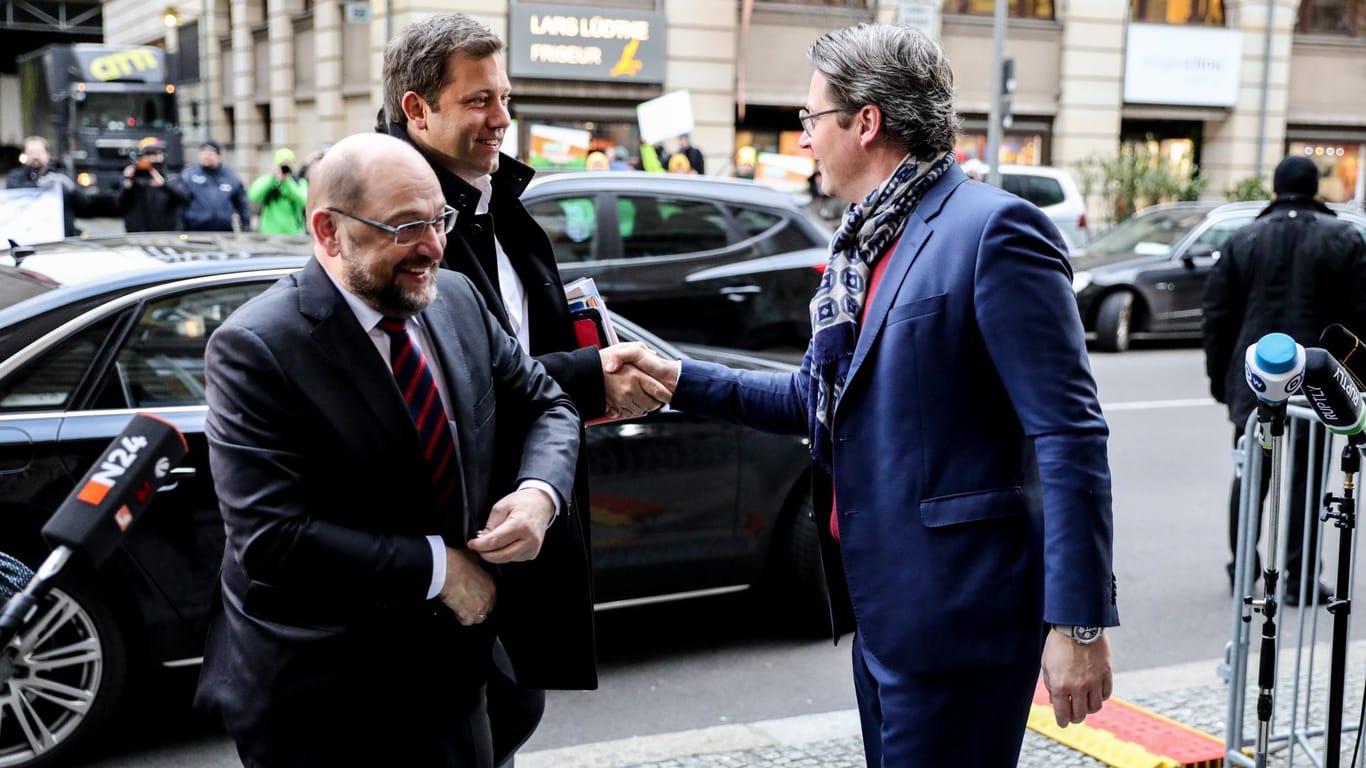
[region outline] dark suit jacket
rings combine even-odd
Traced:
[[[442,265],[467,276],[503,329],[513,330],[498,287],[493,238],[498,237],[527,294],[530,352],[572,399],[582,419],[589,420],[604,414],[606,402],[601,361],[595,348],[578,348],[550,240],[518,199],[534,174],[533,169],[504,154],[492,179],[491,215],[475,217],[480,192],[439,164],[429,161],[441,184],[447,203],[459,211],[455,230],[448,238]],[[593,689],[597,687],[592,600],[588,471],[586,453],[581,451],[569,516],[578,523],[577,531],[570,527],[555,528],[548,535],[542,553],[536,560],[505,569],[505,577],[520,580],[543,596],[533,615],[553,614],[558,625],[556,661],[545,665],[515,664],[518,683],[532,688]],[[515,467],[515,446],[501,446],[495,469]],[[389,134],[413,144],[403,125],[390,123],[385,127]],[[514,479],[505,472],[499,478],[506,483]],[[502,636],[505,645],[518,640]],[[523,659],[538,659],[533,655],[523,654]]]
[[[231,734],[251,753],[271,765],[378,764],[435,765],[441,762],[423,749],[425,734],[450,732],[475,705],[487,669],[492,633],[533,633],[536,652],[554,658],[558,628],[548,616],[537,625],[500,626],[502,614],[518,612],[523,595],[499,579],[498,603],[489,622],[474,628],[461,627],[446,608],[425,600],[433,566],[426,535],[442,534],[457,549],[482,524],[501,491],[493,486],[495,443],[518,443],[523,449],[513,472],[520,479],[543,479],[566,499],[571,491],[579,438],[578,417],[558,386],[489,316],[467,279],[442,271],[437,297],[422,316],[439,359],[453,411],[462,489],[445,509],[437,509],[413,422],[390,371],[319,263],[313,261],[234,313],[210,339],[206,359],[210,460],[228,536],[222,576],[223,608],[212,624],[197,698],[222,716]]]
[[[990,186],[970,182],[956,165],[930,189],[911,215],[866,315],[834,422],[834,486],[838,499],[840,541],[836,549],[825,524],[829,514],[818,514],[830,572],[843,566],[859,632],[875,657],[896,669],[924,672],[1005,663],[1037,663],[1046,622],[1081,625],[1117,625],[1111,570],[1111,494],[1106,452],[1107,426],[1099,408],[1063,247],[1054,226],[1034,206]],[[795,374],[743,372],[685,360],[673,406],[723,416],[773,431],[806,432],[808,399],[815,396],[808,358]]]

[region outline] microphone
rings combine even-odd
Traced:
[[[1320,336],[1320,343],[1324,349],[1346,368],[1359,388],[1366,382],[1366,345],[1357,336],[1340,324],[1333,324],[1326,327]]]
[[[1303,377],[1302,392],[1320,420],[1329,431],[1352,438],[1354,442],[1365,439],[1361,434],[1366,428],[1366,411],[1363,406],[1361,393],[1346,370],[1326,350],[1319,348],[1310,348],[1305,351],[1306,360]]]
[[[170,423],[154,416],[138,413],[112,442],[43,527],[42,535],[54,548],[24,589],[10,598],[0,612],[0,648],[5,647],[35,612],[39,600],[50,590],[52,581],[74,552],[82,553],[95,567],[104,562],[118,546],[124,533],[143,513],[163,481],[188,452],[188,446],[182,434]]]
[[[1300,389],[1305,362],[1305,349],[1285,333],[1272,333],[1266,335],[1247,348],[1245,355],[1245,380],[1261,403],[1273,406],[1283,404]]]
[[[44,539],[54,547],[65,546],[85,554],[97,566],[104,562],[118,546],[125,532],[145,510],[153,496],[173,467],[183,459],[188,449],[185,439],[173,425],[159,418],[142,413],[135,415],[123,432],[114,439],[70,495],[61,504],[41,530]]]

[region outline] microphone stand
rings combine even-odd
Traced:
[[[1359,433],[1350,437],[1341,455],[1341,468],[1344,474],[1343,496],[1337,497],[1325,492],[1323,520],[1332,520],[1340,533],[1337,574],[1334,597],[1326,607],[1333,618],[1328,711],[1326,729],[1325,768],[1338,768],[1340,760],[1343,708],[1349,619],[1351,610],[1350,589],[1350,572],[1356,523],[1354,500],[1355,475],[1360,469],[1360,446],[1366,437]]]
[[[1260,612],[1264,617],[1259,655],[1257,712],[1258,724],[1254,758],[1256,768],[1266,768],[1267,764],[1276,674],[1278,632],[1276,626],[1278,569],[1277,564],[1281,473],[1280,462],[1286,415],[1286,403],[1269,403],[1258,401],[1259,442],[1265,450],[1268,446],[1263,437],[1269,430],[1270,442],[1271,499],[1266,564],[1263,571],[1265,594],[1263,600],[1256,600],[1250,595],[1244,597],[1244,604],[1253,612]],[[1251,622],[1249,613],[1244,615],[1244,621]]]

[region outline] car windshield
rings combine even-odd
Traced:
[[[1082,251],[1074,254],[1071,262],[1082,269],[1134,257],[1149,256],[1166,256],[1210,211],[1202,208],[1183,208],[1142,212],[1086,243]]]

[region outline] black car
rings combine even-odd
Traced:
[[[48,553],[38,533],[43,523],[134,412],[150,412],[173,422],[189,440],[190,452],[112,558],[97,573],[71,566],[61,572],[59,588],[17,643],[0,651],[0,765],[28,767],[54,761],[89,739],[115,710],[126,689],[151,668],[198,665],[225,537],[206,457],[203,355],[208,336],[234,309],[304,263],[308,240],[206,234],[202,236],[148,235],[48,244],[14,266],[0,266],[0,547],[33,567]],[[814,627],[829,627],[811,517],[807,445],[800,437],[771,435],[663,410],[642,418],[594,426],[588,430],[594,570],[598,609],[774,585],[769,601]],[[620,318],[616,326],[623,340],[642,340],[674,359],[685,353]],[[730,364],[791,370],[792,365],[697,349],[692,356],[714,355]]]
[[[1268,203],[1264,202],[1218,203],[1210,202],[1183,202],[1149,207],[1072,252],[1073,286],[1084,327],[1093,335],[1100,351],[1120,352],[1128,349],[1132,339],[1161,337],[1198,339],[1201,333],[1202,295],[1206,275],[1220,255],[1220,249],[1234,232],[1252,222]],[[1359,209],[1335,204],[1331,206],[1340,218],[1353,224],[1366,239],[1366,218]]]
[[[550,238],[564,282],[592,276],[609,307],[657,334],[674,341],[756,349],[778,346],[805,347],[810,334],[809,304],[828,258],[829,229],[799,208],[793,196],[740,179],[638,172],[589,172],[546,175],[533,180],[522,200]]]

